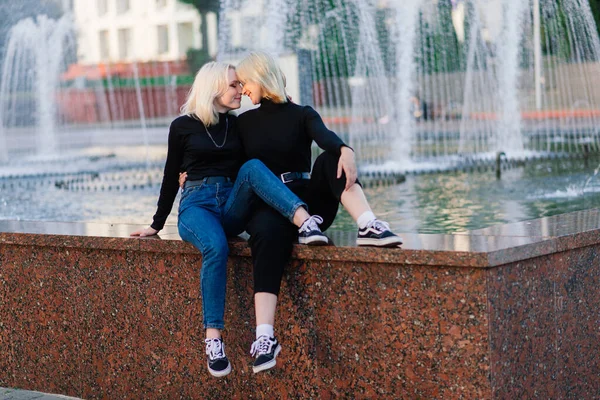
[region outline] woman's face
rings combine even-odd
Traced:
[[[236,74],[235,70],[230,68],[228,71],[228,87],[223,95],[215,99],[215,104],[220,112],[226,112],[231,110],[240,108],[241,104],[241,100],[242,90],[240,83]]]
[[[254,105],[259,104],[263,96],[263,91],[261,85],[255,82],[247,81],[242,84],[243,90],[243,94],[249,97]]]

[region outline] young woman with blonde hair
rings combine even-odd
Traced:
[[[305,244],[327,244],[327,238],[322,235],[315,221],[321,220],[317,216],[311,217],[306,210],[306,204],[295,195],[258,160],[247,161],[236,127],[236,118],[228,112],[240,107],[241,89],[234,67],[226,63],[212,62],[202,67],[197,74],[182,110],[182,115],[171,123],[168,141],[168,151],[157,209],[150,227],[133,232],[131,236],[149,236],[157,234],[163,227],[171,210],[179,188],[178,180],[180,172],[186,172],[188,177],[183,189],[179,206],[178,227],[181,238],[197,247],[202,254],[201,283],[203,314],[203,324],[206,331],[206,349],[208,369],[213,376],[219,377],[227,375],[232,369],[225,352],[221,331],[224,327],[224,314],[228,249],[227,236],[237,235],[243,231],[251,211],[251,205],[259,198],[279,213],[283,218],[299,227],[300,236]]]
[[[245,95],[249,96],[253,104],[260,104],[259,108],[245,112],[238,117],[238,129],[247,157],[260,160],[295,193],[308,204],[310,212],[321,216],[323,231],[332,224],[341,203],[358,224],[357,244],[384,247],[397,247],[403,241],[389,229],[389,225],[375,217],[358,182],[353,150],[349,147],[334,133],[326,128],[319,114],[311,107],[294,104],[289,101],[285,89],[285,77],[273,57],[263,52],[253,52],[242,60],[236,68]],[[246,228],[253,257],[256,324],[256,340],[251,349],[256,356],[254,372],[273,367],[281,347],[274,334],[274,323],[277,300],[284,268],[290,257],[293,243],[297,234],[293,226],[271,208],[263,204],[256,208]],[[311,172],[311,146],[314,140],[325,152],[316,159]]]

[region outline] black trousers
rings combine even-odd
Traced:
[[[264,203],[258,202],[255,211],[248,224],[246,230],[250,236],[249,243],[251,249],[253,261],[254,292],[266,292],[278,295],[284,270],[290,258],[293,245],[297,238],[297,228],[285,218]],[[301,180],[287,184],[290,189],[306,202],[311,214],[321,216],[324,221],[320,228],[324,231],[333,223],[337,213],[342,192],[344,191],[346,179],[344,173],[340,179],[336,178],[339,156],[326,152],[317,157],[312,172],[310,180]]]

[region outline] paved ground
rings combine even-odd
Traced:
[[[20,390],[0,387],[0,400],[66,400],[80,400],[76,398],[60,395],[51,394],[32,391]]]

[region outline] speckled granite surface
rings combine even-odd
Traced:
[[[338,246],[316,248],[298,247],[284,279],[276,327],[283,349],[274,371],[253,375],[249,353],[254,324],[249,251],[244,240],[231,242],[225,340],[234,371],[218,385],[207,373],[203,342],[198,272],[201,259],[195,248],[180,241],[174,226],[167,227],[158,239],[135,239],[127,235],[138,226],[118,225],[0,221],[0,386],[17,387],[87,398],[200,398],[258,398],[373,399],[426,398],[596,398],[600,392],[600,295],[600,212],[592,210],[454,235],[404,235],[404,249],[355,248],[353,235],[337,231],[330,235]]]

